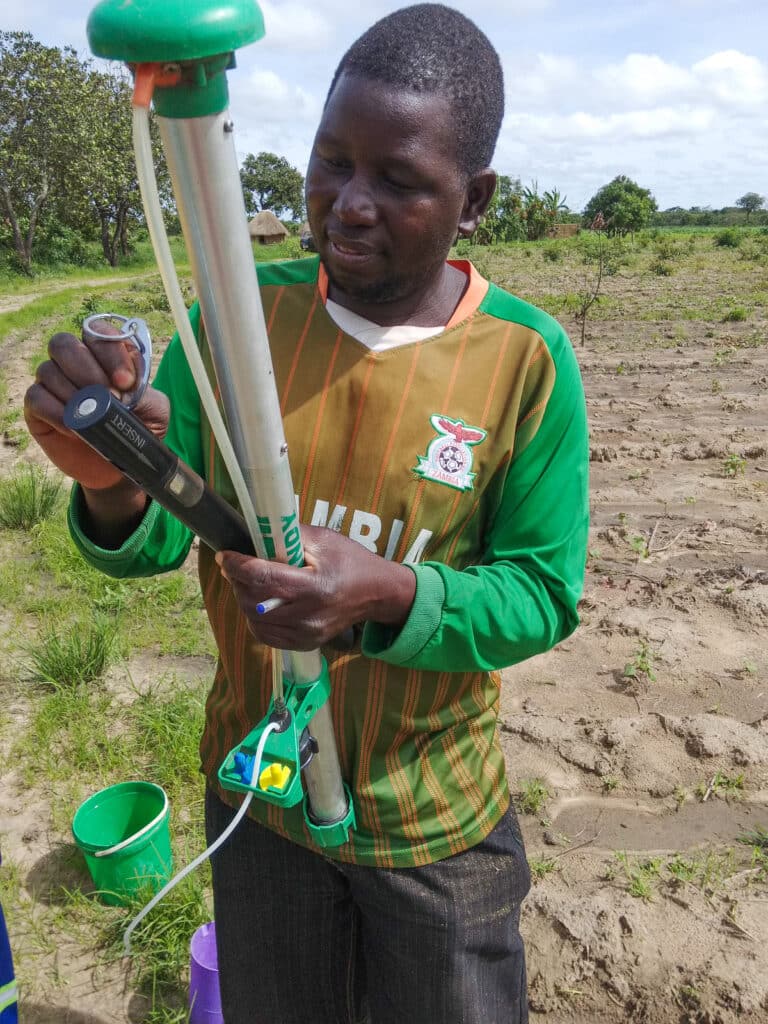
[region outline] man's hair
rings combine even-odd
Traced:
[[[498,54],[484,33],[469,19],[458,11],[440,4],[424,3],[401,9],[379,20],[354,43],[342,58],[335,72],[326,100],[327,104],[340,77],[345,73],[414,91],[444,96],[450,103],[455,120],[457,158],[463,170],[471,175],[490,164],[500,129],[504,111],[504,91],[503,74]]]

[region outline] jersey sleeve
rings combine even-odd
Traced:
[[[588,437],[584,394],[576,357],[562,329],[550,348],[555,362],[555,381],[538,429],[526,447],[509,462],[499,507],[487,535],[482,561],[461,571],[433,561],[411,567],[416,575],[416,596],[408,619],[397,636],[381,624],[367,623],[363,635],[364,654],[411,668],[444,671],[494,670],[517,663],[551,648],[573,631],[578,623],[577,606],[583,587],[588,527]]]
[[[151,501],[139,526],[118,549],[102,549],[89,539],[83,528],[83,495],[79,485],[75,484],[72,490],[68,512],[68,525],[74,542],[86,561],[106,574],[116,578],[148,576],[178,568],[187,557],[193,538],[192,532],[156,502]],[[177,334],[170,343],[160,363],[152,386],[169,396],[172,410],[165,442],[181,459],[203,477],[204,471],[200,427],[200,403],[197,389]],[[190,312],[190,319],[196,334],[199,327],[199,310],[196,305]]]

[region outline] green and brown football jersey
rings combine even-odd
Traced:
[[[326,650],[332,684],[331,704],[343,774],[355,799],[358,827],[347,844],[325,854],[369,865],[410,866],[439,859],[477,844],[495,825],[510,800],[497,733],[500,669],[549,648],[574,629],[585,560],[587,524],[587,438],[583,391],[574,354],[561,327],[546,314],[491,285],[467,317],[460,310],[441,335],[376,353],[342,331],[326,312],[316,258],[259,267],[259,278],[301,521],[339,530],[380,555],[413,565],[418,590],[410,617],[399,634],[374,622],[365,624],[360,648],[345,652]],[[200,546],[200,582],[220,656],[208,704],[201,753],[203,770],[213,785],[222,759],[264,715],[271,695],[270,652],[254,639],[209,550]],[[177,340],[164,357],[154,385],[170,394],[173,412],[167,442],[230,501],[236,500]],[[76,540],[90,561],[117,576],[162,571],[182,563],[191,541],[187,530],[153,504],[139,529],[117,553],[94,548],[80,532],[75,499],[70,520]],[[311,846],[299,808],[286,811],[254,801],[253,814],[296,841]],[[204,359],[210,363],[203,326],[193,317]]]

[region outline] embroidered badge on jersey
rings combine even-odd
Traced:
[[[412,469],[420,477],[450,486],[463,491],[472,490],[475,473],[471,472],[473,457],[472,448],[482,442],[487,436],[487,432],[477,427],[468,427],[462,419],[455,420],[439,414],[435,414],[430,417],[430,422],[439,435],[431,441],[424,456],[418,456],[418,465]]]

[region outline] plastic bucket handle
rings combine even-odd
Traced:
[[[134,834],[124,839],[119,843],[107,849],[96,851],[93,855],[98,858],[112,855],[122,850],[147,833],[160,823],[167,813],[169,801],[167,795],[163,789],[164,802],[161,810],[156,817]]]

